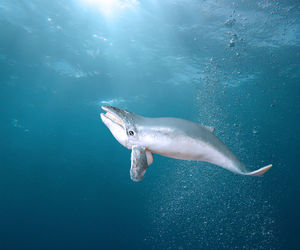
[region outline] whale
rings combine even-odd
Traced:
[[[102,121],[108,128],[117,141],[125,147],[131,150],[131,161],[130,176],[133,181],[138,182],[143,180],[147,169],[153,162],[153,153],[167,157],[176,159],[198,161],[207,162],[218,166],[237,174],[249,176],[261,176],[272,167],[272,163],[255,171],[249,171],[246,167],[235,155],[214,133],[214,128],[183,119],[171,117],[151,118],[138,115],[126,110],[104,104],[101,108],[106,112],[100,114]]]

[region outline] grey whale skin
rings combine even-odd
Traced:
[[[101,113],[101,118],[103,122],[109,129],[119,143],[131,150],[131,162],[130,175],[132,180],[137,182],[143,180],[147,167],[153,163],[153,153],[159,154],[171,158],[186,160],[194,160],[208,162],[217,165],[237,174],[253,176],[261,176],[273,166],[271,164],[251,172],[247,170],[245,166],[230,150],[225,144],[214,135],[214,129],[197,123],[182,119],[169,117],[161,118],[149,118],[140,116],[126,110],[121,109],[111,106],[105,105],[101,107],[106,113]]]

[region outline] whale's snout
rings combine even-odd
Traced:
[[[122,145],[126,147],[127,140],[127,136],[126,132],[125,125],[124,121],[115,113],[114,109],[111,108],[111,106],[105,106],[107,105],[103,106],[102,105],[102,109],[107,112],[105,113],[101,113],[100,116],[102,121],[108,128],[113,135]]]
[[[107,124],[111,122],[113,122],[124,128],[125,126],[123,119],[122,119],[118,113],[118,109],[111,106],[105,105],[104,104],[101,108],[106,112],[105,114],[103,113],[100,114],[101,120],[108,126]]]

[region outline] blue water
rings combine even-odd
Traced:
[[[299,171],[300,63],[300,1],[264,0],[260,1],[194,0],[101,0],[46,1],[0,0],[0,249],[249,249],[298,249],[300,198]],[[103,103],[124,108],[141,115],[153,117],[171,116],[179,117],[215,127],[217,136],[252,170],[273,163],[273,168],[262,178],[240,176],[208,163],[176,160],[154,155],[154,162],[148,169],[143,182],[135,183],[130,180],[130,151],[118,143],[101,121],[99,116]]]

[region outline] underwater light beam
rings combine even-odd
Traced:
[[[80,0],[83,4],[88,5],[91,7],[98,9],[106,18],[111,18],[118,12],[123,9],[130,8],[132,8],[138,5],[139,4],[138,0],[128,0],[124,1],[118,0]]]

